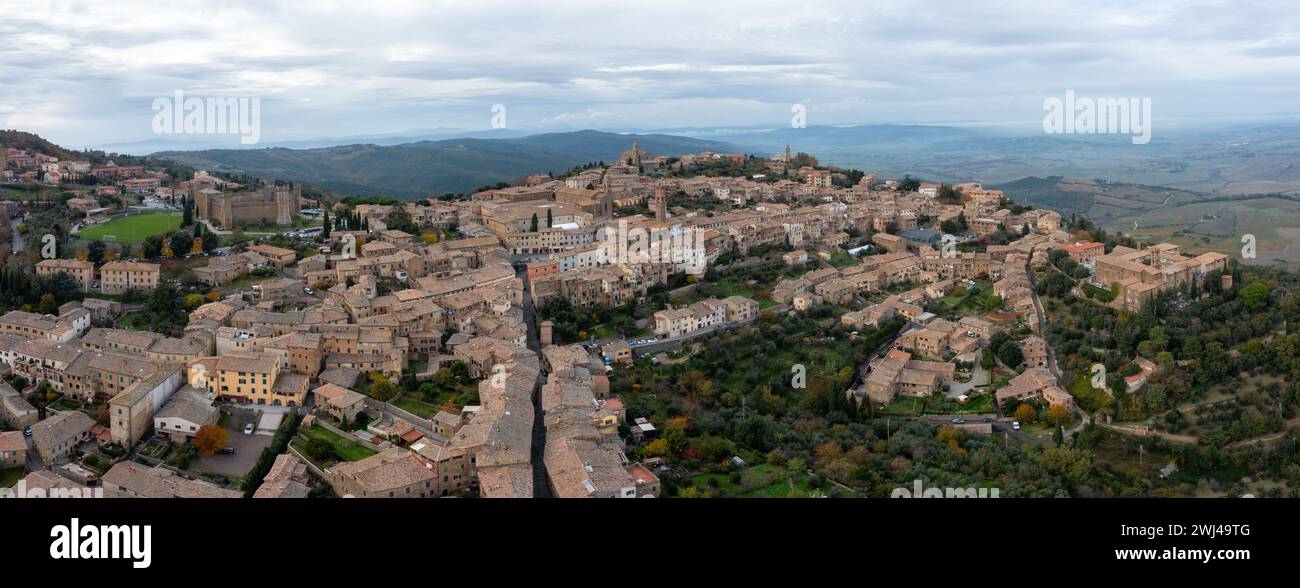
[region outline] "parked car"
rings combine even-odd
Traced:
[[[219,454],[224,455],[235,455],[235,447],[225,447],[219,451]]]
[[[1013,430],[1020,430],[1021,426],[1019,422],[1018,421],[1014,421],[1013,420],[1012,425]]]
[[[960,417],[956,417],[951,420],[952,424],[964,424],[965,422],[964,418]]]
[[[23,435],[26,437],[31,437],[32,435],[32,429],[30,425],[24,427],[23,431]]]
[[[246,435],[252,435],[254,431],[254,426],[251,422],[244,427],[243,432]]]

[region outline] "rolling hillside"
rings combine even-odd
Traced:
[[[596,161],[611,161],[636,141],[643,151],[663,155],[677,155],[707,150],[736,151],[741,149],[729,143],[656,134],[631,135],[591,131],[541,134],[518,138],[490,139],[463,138],[382,146],[365,144],[303,150],[279,148],[246,150],[173,151],[156,153],[152,156],[211,171],[236,171],[264,178],[303,182],[331,189],[340,194],[389,195],[405,198],[419,198],[435,192],[466,192],[482,186],[515,179],[532,173],[563,172],[576,165]]]

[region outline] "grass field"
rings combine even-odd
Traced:
[[[0,487],[6,488],[11,487],[24,477],[25,471],[23,467],[17,467],[13,468],[0,470]]]
[[[300,436],[307,439],[322,439],[334,447],[335,453],[339,458],[345,461],[357,461],[376,454],[377,452],[365,446],[343,437],[329,430],[319,426],[314,426],[309,429],[299,431]]]
[[[102,225],[87,228],[79,233],[78,237],[85,240],[98,240],[120,242],[142,242],[146,238],[152,235],[164,234],[179,229],[183,215],[179,213],[149,213],[116,218]]]
[[[432,404],[413,398],[404,396],[392,402],[393,405],[425,419],[431,419],[438,411],[438,407]]]
[[[803,472],[790,472],[781,467],[765,464],[742,469],[739,481],[734,481],[727,475],[714,473],[697,475],[691,478],[690,485],[709,492],[712,496],[721,497],[768,498],[807,497],[815,491],[824,496],[837,496],[845,494],[828,483],[824,483],[818,488],[812,487],[808,476]]]

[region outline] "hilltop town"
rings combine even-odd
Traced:
[[[1021,206],[976,182],[943,185],[822,166],[809,154],[650,154],[633,145],[613,162],[526,178],[459,197],[415,200],[307,198],[303,186],[141,166],[101,166],[0,146],[5,182],[72,190],[59,200],[0,200],[17,255],[33,255],[34,227],[68,223],[54,257],[42,255],[29,272],[0,276],[10,310],[1,317],[0,466],[29,492],[96,488],[113,497],[634,497],[736,495],[874,495],[893,483],[862,473],[890,459],[889,445],[903,434],[963,452],[971,442],[1044,471],[1043,496],[1071,491],[1050,463],[1009,445],[1062,451],[1113,416],[1116,381],[1093,386],[1081,403],[1076,366],[1058,366],[1062,343],[1039,293],[1122,313],[1235,288],[1229,258],[1219,253],[1186,254],[1171,244],[1121,243],[1056,212]],[[78,236],[105,223],[131,221],[161,211],[180,217],[175,231],[131,241]],[[1173,364],[1136,354],[1125,359],[1124,392],[1134,393]],[[795,443],[824,424],[830,437]]]

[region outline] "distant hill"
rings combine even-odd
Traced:
[[[405,198],[420,198],[436,192],[462,192],[536,173],[563,172],[577,165],[599,161],[611,162],[636,141],[642,150],[659,155],[678,155],[706,151],[741,151],[740,147],[729,143],[658,134],[620,134],[588,130],[574,132],[541,134],[515,138],[460,138],[385,146],[360,144],[314,149],[291,149],[287,148],[158,152],[151,156],[209,171],[241,172],[262,178],[309,183],[346,195],[390,195]]]
[[[242,145],[238,135],[167,135],[129,142],[104,144],[95,147],[106,151],[141,155],[167,151],[230,150],[262,150],[270,148],[311,149],[368,144],[383,146],[461,138],[478,138],[487,139],[524,137],[535,133],[509,129],[469,130],[446,128],[431,129],[415,129],[394,133],[320,137],[308,139],[276,141],[262,141],[255,145]]]
[[[1234,196],[1266,193],[1300,194],[1300,122],[1287,120],[1265,123],[1178,126],[1158,124],[1148,145],[1134,145],[1126,134],[1045,135],[1037,124],[1005,127],[880,124],[805,127],[673,129],[670,134],[731,142],[765,153],[781,151],[786,146],[815,155],[821,163],[875,172],[886,178],[907,174],[932,181],[1009,182],[1027,177],[1105,178],[1112,181]]]
[[[103,163],[107,161],[108,157],[105,153],[97,151],[85,152],[68,150],[45,139],[35,134],[16,130],[0,130],[0,146],[15,148],[57,157],[61,160],[72,160],[89,161],[93,163]]]

